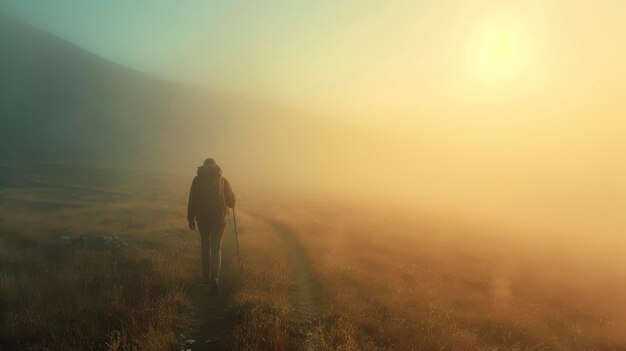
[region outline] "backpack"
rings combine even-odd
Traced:
[[[200,185],[201,186],[199,199],[199,213],[201,217],[206,217],[213,219],[218,219],[223,217],[228,214],[228,209],[226,205],[224,191],[224,179],[220,176],[219,178],[209,180],[205,179]]]

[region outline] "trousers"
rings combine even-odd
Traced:
[[[201,239],[201,258],[204,278],[208,283],[211,278],[218,280],[221,268],[221,250],[224,230],[226,225],[225,221],[206,222],[198,221],[198,227]]]

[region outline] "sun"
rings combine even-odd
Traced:
[[[479,24],[469,41],[467,58],[468,68],[473,79],[480,82],[491,84],[510,81],[524,74],[530,60],[530,48],[528,36],[524,28],[518,21],[506,16],[484,20]]]

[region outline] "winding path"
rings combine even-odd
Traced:
[[[292,291],[293,297],[294,310],[299,321],[306,323],[313,321],[317,316],[317,307],[319,298],[317,285],[315,281],[312,277],[311,268],[306,252],[296,237],[296,230],[287,224],[274,218],[265,219],[275,230],[277,235],[285,245],[289,253],[293,274]]]
[[[191,333],[182,340],[182,350],[224,350],[226,347],[226,339],[232,329],[234,322],[232,314],[229,307],[230,299],[232,295],[233,287],[233,275],[230,270],[230,265],[223,262],[220,277],[220,294],[217,296],[209,296],[209,285],[200,280],[193,282],[190,291],[191,300],[193,304],[191,315],[189,316],[191,320]],[[223,259],[224,261],[233,259],[236,254],[234,240],[230,225],[226,228],[223,246]],[[194,340],[193,344],[185,344],[185,340]]]
[[[208,286],[197,281],[190,289],[190,293],[193,304],[192,312],[190,316],[192,331],[191,335],[184,339],[194,339],[193,345],[185,345],[183,340],[182,350],[221,350],[225,348],[226,339],[234,323],[229,308],[229,300],[232,294],[232,276],[228,264],[224,264],[220,284],[220,295],[216,297],[208,296]],[[318,288],[312,276],[311,267],[304,249],[296,237],[297,233],[290,225],[276,218],[268,217],[262,219],[273,229],[280,240],[285,244],[291,265],[293,281],[291,285],[292,301],[295,321],[305,333],[316,319],[318,311]],[[230,260],[236,255],[234,237],[229,226],[225,235],[223,250],[223,257]]]

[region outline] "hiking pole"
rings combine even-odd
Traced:
[[[241,264],[241,260],[239,247],[238,238],[238,233],[236,219],[235,209],[234,207],[232,208],[233,212],[233,219],[235,236],[236,240],[237,254],[239,263]]]

